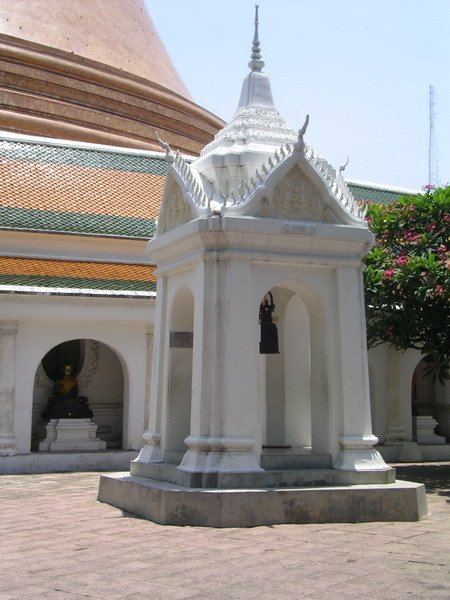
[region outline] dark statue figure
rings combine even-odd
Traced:
[[[276,325],[273,322],[272,314],[275,309],[272,293],[268,292],[264,297],[259,309],[259,321],[261,329],[260,354],[279,354],[278,341],[278,333]]]
[[[83,396],[78,396],[78,384],[76,379],[73,375],[71,365],[63,365],[63,376],[55,382],[54,390],[54,394],[48,401],[47,407],[41,416],[44,420],[70,418],[92,418],[93,414],[88,404],[88,399]]]

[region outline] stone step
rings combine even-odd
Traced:
[[[217,527],[246,527],[287,523],[331,523],[389,521],[414,521],[423,518],[428,513],[424,485],[401,481],[385,485],[324,486],[320,487],[281,489],[248,489],[227,490],[186,488],[166,482],[119,473],[100,477],[98,500],[160,524]]]
[[[373,483],[392,483],[395,479],[395,470],[389,469],[382,471],[345,471],[334,469],[281,469],[256,472],[188,472],[178,469],[175,465],[167,463],[140,463],[132,460],[130,474],[134,476],[152,479],[188,488],[238,489],[287,488],[291,487],[347,485]]]
[[[266,470],[319,469],[332,468],[332,458],[331,454],[322,453],[318,453],[307,451],[300,452],[296,449],[285,449],[265,448],[261,456],[261,467]]]
[[[115,450],[105,450],[93,452],[86,451],[82,452],[77,451],[67,452],[34,452],[30,454],[7,457],[2,457],[0,461],[0,474],[26,474],[60,472],[95,471],[105,471],[128,470],[131,460],[135,459],[138,453],[137,451]]]

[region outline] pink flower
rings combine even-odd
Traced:
[[[429,230],[427,231],[434,231],[436,228],[436,224],[434,223],[430,223],[425,227]]]
[[[395,275],[395,269],[391,268],[386,270],[383,273],[383,278],[387,279],[390,278]]]
[[[448,213],[444,213],[443,218],[444,221],[449,222],[450,220],[450,214]]]
[[[422,191],[423,191],[427,192],[435,189],[435,186],[429,184],[427,185],[422,186]]]
[[[396,262],[396,264],[400,266],[406,264],[408,261],[408,257],[404,255],[402,255],[398,257],[395,262]]]
[[[407,231],[404,236],[403,239],[404,242],[414,243],[421,238],[420,234],[414,233],[414,232],[410,230],[411,231]]]
[[[443,296],[445,293],[445,289],[442,285],[438,284],[437,284],[434,289],[434,291],[436,295]]]

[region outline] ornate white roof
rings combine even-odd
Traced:
[[[310,147],[305,144],[304,137],[309,120],[309,115],[298,134],[288,127],[275,108],[268,76],[261,72],[264,64],[261,58],[258,30],[258,8],[256,7],[255,28],[249,74],[244,81],[238,108],[234,117],[202,151],[200,157],[189,164],[179,154],[175,155],[167,145],[168,177],[157,233],[162,233],[193,218],[212,214],[253,216],[260,218],[272,218],[365,226],[364,209],[358,205],[342,177],[343,167],[337,172]]]

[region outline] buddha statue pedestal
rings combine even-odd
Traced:
[[[447,439],[443,436],[437,435],[434,431],[438,424],[438,422],[430,415],[425,416],[421,415],[419,416],[413,416],[413,435],[418,444],[425,445],[432,445],[445,444]]]
[[[97,425],[92,422],[91,418],[61,418],[59,419],[51,419],[48,423],[46,427],[47,432],[46,439],[39,443],[39,451],[65,451],[102,450],[106,449],[106,442],[96,437]]]
[[[39,445],[39,451],[77,451],[102,450],[106,449],[106,442],[96,437],[97,426],[92,420],[93,414],[86,397],[78,395],[78,383],[72,372],[71,364],[64,364],[62,370],[62,377],[55,382],[54,395],[48,399],[48,404],[41,416],[48,421],[46,428],[46,437]]]

